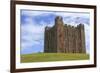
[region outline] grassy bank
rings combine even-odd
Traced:
[[[67,53],[36,53],[32,54],[27,54],[21,55],[21,61],[22,63],[31,62],[42,62],[55,61],[63,61],[76,60],[85,60],[89,59],[89,55],[88,54],[84,54],[76,53],[75,54],[71,53],[67,54],[69,53],[65,54]]]

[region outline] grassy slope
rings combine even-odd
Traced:
[[[34,54],[31,54],[21,55],[21,62],[25,63],[26,62],[41,62],[54,61],[64,61],[67,60],[65,61],[70,60],[84,60],[89,59],[89,55],[85,54],[81,54],[77,53],[75,54],[69,53],[71,54],[61,53],[38,53]]]

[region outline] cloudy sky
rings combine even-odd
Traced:
[[[51,27],[53,26],[55,22],[54,20],[56,16],[62,16],[63,18],[63,22],[66,24],[76,26],[80,23],[84,24],[85,28],[85,32],[86,44],[86,50],[89,54],[90,44],[90,34],[89,36],[90,30],[90,15],[89,13],[75,12],[65,12],[49,11],[42,11],[26,10],[21,10],[21,16],[20,14],[21,18],[21,54],[27,54],[32,53],[43,52],[44,48],[44,30],[45,26],[49,26]]]

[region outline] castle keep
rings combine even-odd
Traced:
[[[44,44],[44,52],[49,53],[86,53],[85,40],[85,38],[84,25],[82,24],[77,25],[77,27],[65,24],[66,25],[64,25],[62,17],[58,16],[55,18],[55,25],[52,27],[47,27],[46,25],[45,29]]]

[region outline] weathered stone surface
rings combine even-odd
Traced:
[[[62,17],[58,16],[55,18],[55,25],[52,27],[45,27],[45,31],[44,44],[44,52],[48,52],[47,53],[51,52],[60,53],[86,53],[85,42],[85,38],[84,25],[82,24],[80,24],[76,27],[69,25],[66,24],[64,25]]]

